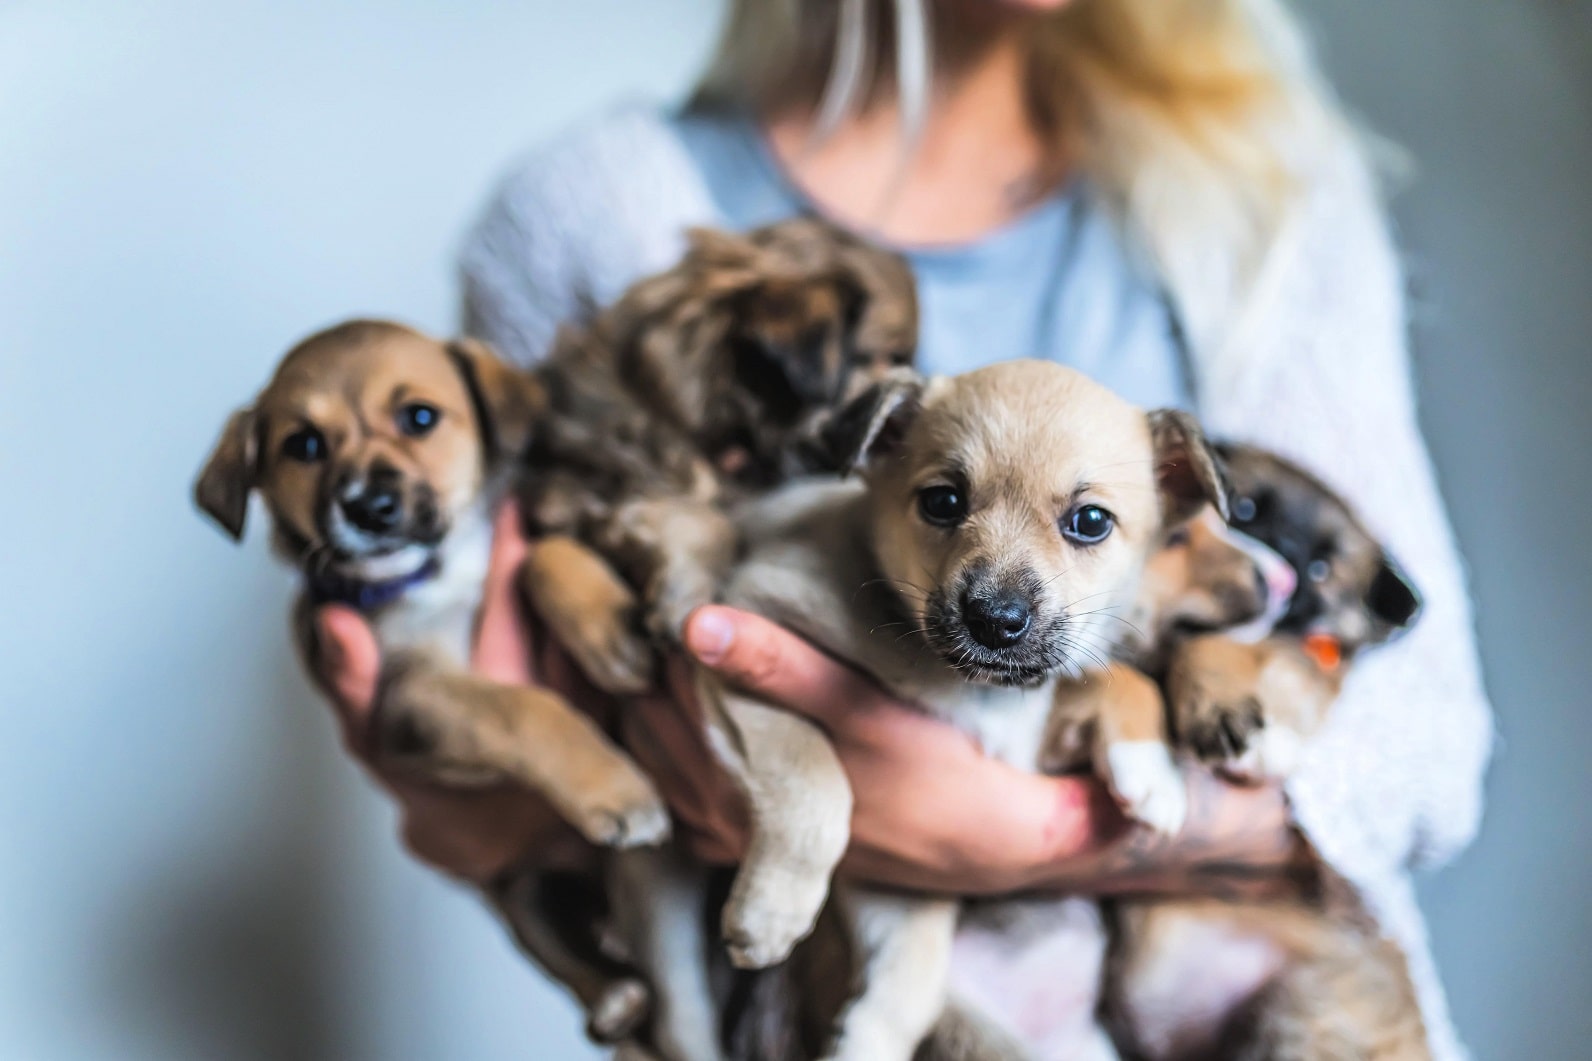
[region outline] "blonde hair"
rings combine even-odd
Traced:
[[[1224,321],[1186,321],[1193,341],[1220,345],[1235,330],[1302,193],[1301,178],[1325,149],[1341,145],[1349,129],[1314,69],[1298,26],[1281,0],[1076,0],[1041,18],[1026,32],[1029,106],[1037,128],[1048,135],[1052,166],[1088,176],[1177,294],[1205,306],[1222,304]],[[820,131],[851,112],[890,98],[898,103],[909,140],[930,99],[932,75],[955,53],[956,35],[943,33],[931,61],[930,36],[958,0],[734,0],[716,56],[697,90],[698,103],[750,106],[764,113],[809,107]]]

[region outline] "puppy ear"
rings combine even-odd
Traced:
[[[194,484],[193,496],[197,506],[217,523],[234,541],[242,539],[247,514],[249,497],[258,477],[256,415],[250,406],[235,412],[228,420],[214,448]]]
[[[1165,521],[1168,527],[1185,522],[1207,503],[1214,506],[1225,522],[1229,517],[1227,491],[1212,449],[1194,417],[1180,410],[1164,409],[1150,412],[1148,417],[1155,462],[1157,484],[1162,500]]]
[[[902,257],[880,248],[849,238],[839,246],[839,260],[852,286],[855,300],[851,335],[853,346],[874,355],[895,356],[908,360],[917,347],[919,316],[916,285],[911,268]]]
[[[822,429],[821,442],[826,468],[846,476],[863,469],[872,461],[894,450],[921,408],[925,384],[922,378],[911,372],[901,371],[875,384],[841,409]]]
[[[1388,627],[1390,632],[1404,630],[1412,626],[1419,615],[1422,607],[1421,597],[1409,578],[1392,559],[1384,555],[1366,593],[1366,605],[1374,618]]]
[[[515,368],[499,358],[489,346],[477,339],[465,337],[454,340],[447,345],[447,352],[463,379],[470,396],[486,461],[491,464],[520,455],[530,443],[534,422],[547,408],[546,394],[540,382],[531,373]]]

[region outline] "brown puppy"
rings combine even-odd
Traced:
[[[1348,887],[1325,872],[1307,891],[1270,901],[1175,900],[1115,902],[1104,1009],[1116,1040],[1134,1055],[1164,1060],[1208,1057],[1302,1061],[1351,1058],[1417,1060],[1429,1057],[1424,1028],[1403,956],[1379,931]],[[1278,457],[1251,447],[1221,446],[1234,525],[1278,552],[1295,572],[1297,584],[1286,609],[1257,641],[1216,633],[1174,642],[1166,657],[1172,732],[1179,745],[1222,773],[1244,780],[1283,780],[1336,697],[1347,665],[1360,652],[1410,625],[1419,611],[1418,597],[1393,562],[1337,496],[1312,476]]]
[[[528,570],[532,597],[593,680],[616,692],[636,692],[650,684],[656,641],[672,641],[690,610],[713,599],[737,548],[726,507],[814,467],[813,438],[836,409],[890,370],[911,365],[917,338],[915,286],[904,261],[817,220],[794,219],[741,235],[694,230],[688,252],[676,267],[637,283],[586,327],[567,329],[538,373],[551,402],[528,459],[540,474],[528,481],[523,505],[533,529],[547,540]],[[573,538],[613,563],[618,577],[598,590],[570,577],[564,544]]]
[[[468,339],[446,344],[396,324],[355,320],[314,335],[291,350],[256,401],[233,415],[195,485],[196,503],[233,537],[242,539],[249,496],[258,489],[272,517],[275,550],[305,573],[306,586],[297,608],[298,645],[312,663],[316,647],[309,614],[316,605],[340,602],[367,614],[384,654],[375,714],[375,752],[385,763],[454,783],[478,783],[511,778],[541,792],[595,843],[654,843],[667,833],[667,817],[651,785],[586,716],[545,690],[492,683],[470,672],[467,659],[490,547],[491,516],[545,401],[538,386]]]
[[[1166,834],[1180,830],[1186,811],[1186,792],[1172,759],[1165,704],[1155,677],[1164,674],[1169,656],[1193,635],[1243,626],[1269,631],[1289,605],[1297,581],[1290,566],[1268,547],[1228,527],[1218,506],[1209,506],[1196,518],[1174,531],[1150,560],[1136,596],[1111,644],[1099,646],[1099,656],[1109,658],[1079,679],[1059,684],[1042,766],[1050,773],[1064,773],[1093,768],[1132,816]]]
[[[259,490],[272,517],[276,551],[304,571],[306,586],[295,610],[298,646],[313,670],[317,648],[311,617],[315,606],[337,602],[365,613],[383,651],[371,749],[386,767],[409,770],[442,783],[470,785],[510,779],[545,795],[591,842],[619,847],[660,842],[668,833],[668,816],[649,781],[588,717],[548,690],[490,682],[469,670],[469,654],[490,548],[491,514],[518,474],[518,460],[547,401],[539,385],[468,339],[445,344],[397,324],[356,320],[314,335],[291,350],[255,402],[233,415],[194,487],[197,504],[235,538],[242,538],[250,493]],[[540,962],[565,978],[594,1012],[594,1028],[632,1024],[645,995],[639,982],[600,976],[570,958],[554,935],[522,931],[519,936]],[[601,579],[600,566],[576,556],[589,583]],[[517,929],[516,909],[505,909]]]
[[[916,300],[911,272],[902,260],[818,221],[798,218],[741,235],[697,230],[680,264],[640,281],[583,327],[566,329],[536,375],[550,400],[531,442],[522,498],[530,528],[542,537],[525,570],[530,599],[591,678],[612,692],[637,692],[652,683],[658,647],[671,646],[687,613],[714,598],[740,547],[729,510],[799,473],[822,467],[826,456],[815,443],[821,428],[843,404],[887,373],[911,364],[916,342]],[[636,953],[661,950],[696,913],[659,899],[697,886],[671,884],[686,869],[673,854],[661,852],[611,860],[607,877],[617,937]],[[653,1017],[640,1036],[669,1057],[711,1057],[715,1029],[703,963],[683,960],[653,979]],[[548,909],[523,891],[509,904],[521,935],[553,936],[567,909]],[[564,979],[596,980],[616,973],[590,954],[584,970],[575,962],[554,972]],[[623,976],[600,999],[631,996]]]
[[[1283,779],[1293,770],[1303,745],[1321,725],[1354,656],[1406,629],[1417,618],[1420,599],[1400,570],[1339,497],[1315,477],[1279,457],[1253,447],[1227,445],[1220,450],[1231,486],[1233,526],[1276,550],[1297,574],[1298,586],[1287,609],[1264,638],[1249,644],[1227,635],[1196,638],[1179,647],[1168,670],[1167,683],[1178,740],[1206,762],[1235,777],[1252,780]]]
[[[729,602],[769,615],[866,671],[899,698],[974,734],[989,754],[1035,769],[1058,675],[1082,672],[1091,644],[1107,636],[1110,611],[1130,605],[1147,560],[1170,530],[1220,494],[1213,463],[1192,420],[1179,413],[1144,413],[1068,369],[1044,362],[1011,362],[950,379],[893,381],[864,397],[833,424],[830,435],[865,482],[813,485],[776,495],[744,515],[748,552],[726,589]],[[751,841],[723,914],[723,931],[737,965],[763,966],[782,960],[809,930],[828,896],[831,875],[847,841],[851,793],[831,747],[811,723],[737,693],[702,673],[701,695],[713,745],[748,797],[752,822]],[[844,1006],[825,1056],[876,1061],[908,1058],[941,1012],[956,902],[887,894],[848,885],[836,891],[837,906],[860,960],[856,991]],[[654,954],[648,968],[663,976],[673,963]]]

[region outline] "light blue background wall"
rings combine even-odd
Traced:
[[[252,392],[289,341],[349,313],[396,315],[442,331],[453,324],[452,248],[495,173],[515,153],[617,97],[676,94],[708,47],[719,4],[708,0],[264,2],[16,0],[0,4],[0,500],[0,719],[0,1057],[28,1060],[575,1058],[587,1056],[569,1008],[521,965],[471,898],[401,857],[387,805],[336,751],[331,723],[300,680],[285,641],[290,580],[266,560],[263,540],[235,550],[188,510],[187,483],[227,409]],[[1592,452],[1591,300],[1592,28],[1584,6],[1416,0],[1311,5],[1347,98],[1422,161],[1420,180],[1398,205],[1417,283],[1424,413],[1462,541],[1474,562],[1486,656],[1506,738],[1487,829],[1473,853],[1424,891],[1461,1025],[1483,1057],[1577,1057],[1592,1037],[1592,909],[1586,901],[1592,667],[1583,612],[1592,590],[1582,531],[1592,520],[1585,463]]]

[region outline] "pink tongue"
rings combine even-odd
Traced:
[[[1293,568],[1287,563],[1273,565],[1273,569],[1267,572],[1267,579],[1268,589],[1275,602],[1284,601],[1291,597],[1297,587],[1298,581],[1297,576]]]

